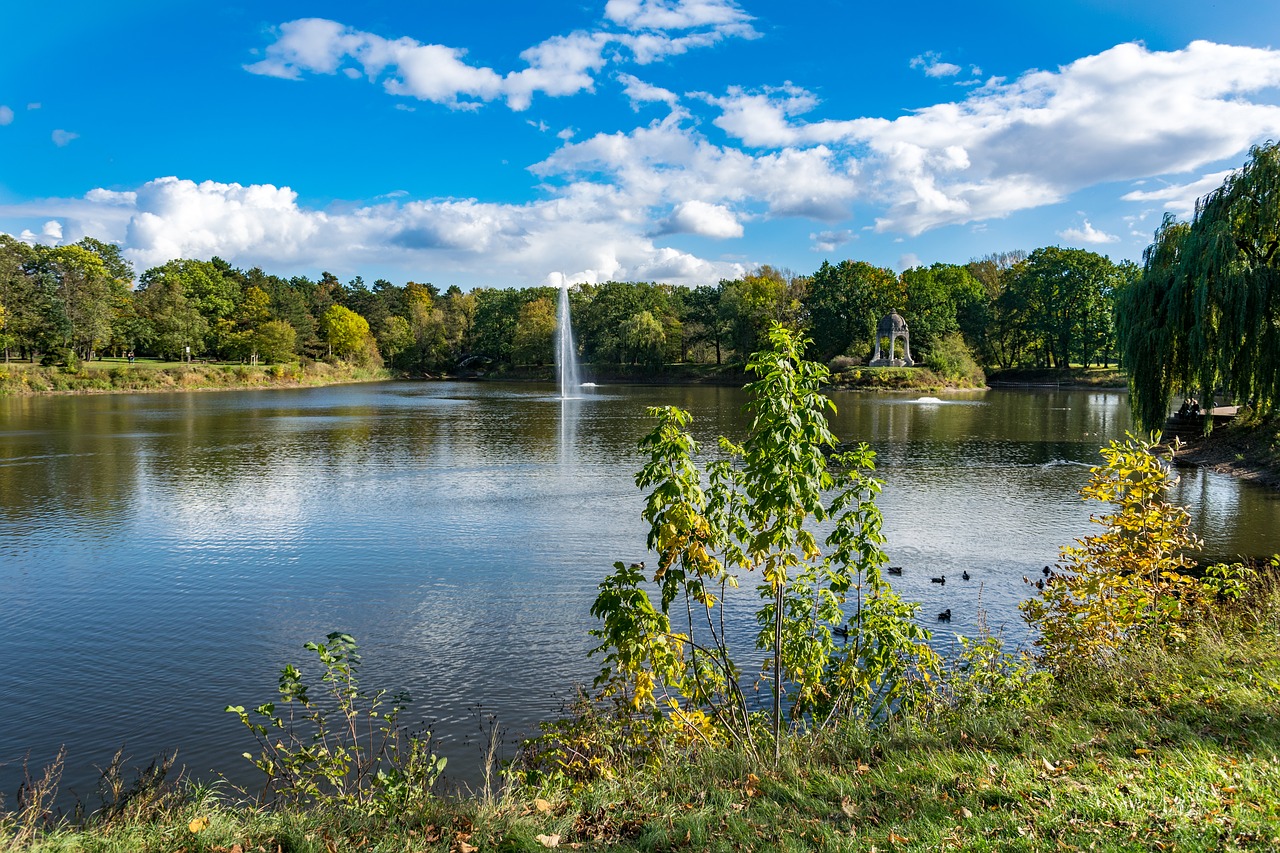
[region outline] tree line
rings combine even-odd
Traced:
[[[438,374],[468,367],[547,364],[552,361],[557,292],[553,287],[447,289],[412,281],[402,285],[357,277],[345,283],[326,271],[316,280],[237,269],[220,258],[173,260],[137,275],[117,246],[90,238],[63,247],[29,245],[0,234],[0,341],[6,358],[53,363],[130,353],[166,359],[194,358],[267,363],[326,359],[392,367],[410,374]],[[899,273],[861,261],[826,262],[806,276],[764,265],[744,277],[691,288],[647,281],[573,285],[570,295],[575,336],[585,363],[655,368],[670,363],[740,364],[761,347],[772,322],[807,332],[817,359],[844,357],[857,364],[870,357],[877,320],[895,309],[909,322],[913,351],[923,357],[961,345],[986,367],[1039,367],[1110,363],[1115,357],[1112,296],[1138,274],[1137,266],[1083,250],[1048,247],[1031,252],[1009,252],[959,264],[935,263]]]

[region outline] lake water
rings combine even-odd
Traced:
[[[240,755],[254,744],[223,706],[273,700],[279,667],[307,659],[301,645],[338,629],[355,634],[363,649],[365,685],[410,690],[417,716],[429,721],[457,779],[475,781],[481,713],[493,713],[511,736],[530,732],[599,668],[587,655],[595,586],[615,560],[645,560],[636,441],[650,426],[645,407],[672,403],[693,411],[695,435],[711,449],[718,434],[742,438],[742,391],[711,387],[600,387],[584,400],[559,401],[549,385],[383,383],[301,390],[0,399],[0,610],[5,662],[0,668],[0,790],[11,803],[26,755],[39,768],[67,745],[66,788],[91,801],[96,772],[121,745],[139,762],[176,747],[190,774],[252,784],[257,774]],[[889,555],[905,571],[894,587],[917,602],[944,652],[975,625],[979,608],[1014,642],[1028,639],[1014,607],[1042,566],[1054,562],[1061,546],[1089,533],[1091,507],[1076,496],[1101,445],[1131,428],[1126,395],[1107,391],[995,390],[932,401],[836,392],[835,432],[844,440],[867,440],[877,451]],[[1280,550],[1280,500],[1273,493],[1217,475],[1191,471],[1174,492],[1191,507],[1210,554],[1260,554]],[[730,616],[744,638],[752,636],[750,591]],[[939,627],[933,615],[949,606],[955,620]]]

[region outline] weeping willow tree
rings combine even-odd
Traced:
[[[1249,161],[1216,190],[1198,201],[1192,222],[1180,224],[1167,215],[1144,255],[1144,275],[1117,296],[1117,329],[1122,361],[1130,376],[1131,402],[1136,420],[1148,429],[1163,425],[1174,391],[1198,389],[1206,399],[1217,389],[1239,401],[1252,400],[1257,408],[1270,413],[1280,398],[1280,146],[1270,143],[1252,149]]]

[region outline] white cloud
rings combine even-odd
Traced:
[[[38,110],[42,108],[42,104],[39,102],[32,102],[27,104],[26,109],[29,110]]]
[[[117,192],[101,188],[96,188],[86,193],[84,197],[87,201],[99,204],[127,206],[133,206],[137,200],[137,193],[132,191]]]
[[[810,247],[813,252],[831,252],[843,245],[856,239],[857,235],[852,230],[844,229],[834,231],[830,230],[810,233],[809,238],[812,242]]]
[[[724,28],[749,27],[752,18],[732,2],[724,0],[640,0],[608,0],[605,9],[605,18],[629,29],[678,30],[706,27]]]
[[[51,244],[55,244],[63,238],[63,227],[62,223],[56,220],[50,220],[45,223],[42,229],[41,236]]]
[[[807,149],[790,148],[755,156],[733,148],[713,145],[686,124],[690,115],[678,108],[665,118],[628,133],[602,134],[565,146],[532,168],[537,175],[571,181],[606,181],[630,200],[634,209],[662,208],[695,199],[710,204],[753,205],[768,216],[803,216],[832,221],[847,216],[849,203],[856,193],[855,177],[849,163],[821,145]]]
[[[659,233],[665,234],[676,233],[689,233],[721,239],[742,237],[744,231],[743,226],[729,209],[721,205],[713,204],[697,200],[690,200],[677,205]]]
[[[1207,174],[1191,183],[1165,186],[1155,190],[1135,190],[1121,196],[1122,200],[1134,202],[1163,202],[1163,209],[1186,217],[1194,211],[1196,200],[1219,188],[1233,170],[1224,170]]]
[[[899,271],[914,269],[923,265],[921,260],[917,254],[913,253],[906,253],[900,256],[897,267]]]
[[[862,194],[885,207],[877,228],[915,235],[932,228],[1004,216],[1019,210],[1060,201],[1082,188],[1111,182],[1189,172],[1242,154],[1253,143],[1280,134],[1280,107],[1247,97],[1280,85],[1280,51],[1196,42],[1179,51],[1155,52],[1137,44],[1123,44],[1052,71],[1032,71],[1009,83],[995,77],[960,101],[933,105],[895,119],[865,118],[803,122],[793,117],[816,102],[795,90],[752,93],[732,89],[715,103],[723,109],[715,124],[750,145],[795,148],[822,145],[854,155],[864,179]]]
[[[20,206],[0,206],[0,216],[37,216],[41,211],[58,210],[61,220],[45,225],[42,235],[26,230],[22,239],[32,242],[92,236],[123,244],[126,256],[141,270],[175,258],[207,258],[217,254],[233,263],[354,273],[371,264],[404,268],[408,274],[429,266],[435,275],[476,284],[530,285],[544,278],[550,270],[571,272],[573,280],[650,279],[697,285],[742,275],[747,264],[709,260],[656,242],[651,219],[636,211],[630,199],[616,188],[583,183],[570,185],[546,200],[524,204],[491,204],[472,199],[411,200],[396,192],[372,204],[315,209],[299,205],[296,193],[287,187],[192,181],[166,176],[129,191],[94,189],[81,199],[48,201]],[[703,234],[733,236],[733,214],[693,205],[683,210],[683,221]]]
[[[14,115],[12,108],[4,105],[0,105],[0,126],[8,125],[13,121]]]
[[[52,140],[57,147],[64,147],[74,140],[79,138],[79,134],[61,129],[55,129],[51,135]]]
[[[630,101],[633,110],[638,111],[642,103],[662,102],[674,107],[678,99],[676,94],[664,88],[647,83],[630,74],[620,73],[616,77],[623,85],[623,91]]]
[[[596,76],[608,62],[622,60],[618,51],[607,52],[612,44],[626,48],[635,62],[643,64],[733,37],[758,37],[744,12],[724,0],[683,0],[673,3],[654,0],[610,4],[609,20],[627,27],[628,32],[580,31],[552,37],[521,52],[526,67],[505,73],[468,63],[465,49],[437,44],[424,44],[408,37],[390,39],[327,19],[307,18],[281,23],[262,60],[243,66],[250,73],[299,81],[304,73],[335,74],[381,82],[386,92],[470,111],[501,97],[513,111],[528,109],[535,93],[556,97],[592,91]],[[668,30],[691,30],[672,35]]]
[[[909,62],[910,68],[921,68],[928,77],[943,77],[954,76],[960,73],[962,68],[955,64],[942,61],[940,54],[931,51],[915,57]]]
[[[1120,237],[1109,234],[1095,228],[1086,217],[1081,228],[1071,228],[1058,232],[1058,236],[1072,243],[1081,243],[1095,245],[1119,242]]]

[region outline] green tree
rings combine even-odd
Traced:
[[[519,309],[512,345],[513,358],[517,363],[542,365],[550,363],[553,358],[553,344],[556,327],[556,307],[548,297],[541,297],[525,303]]]
[[[322,326],[324,335],[329,347],[330,354],[345,359],[361,354],[370,340],[370,331],[368,322],[357,313],[340,305],[334,304],[329,307],[322,316]]]
[[[664,344],[666,343],[666,333],[661,322],[659,322],[649,310],[642,310],[626,320],[621,329],[621,336],[625,347],[630,354],[631,364],[639,363],[651,366],[662,365]]]
[[[393,362],[400,353],[409,349],[415,342],[413,331],[408,320],[401,316],[395,315],[390,315],[383,322],[382,326],[377,335],[378,345],[383,358],[389,362]]]
[[[891,311],[902,307],[902,293],[899,281],[892,271],[860,261],[844,260],[833,266],[826,260],[810,279],[805,305],[809,328],[818,357],[825,361],[854,349],[868,349],[873,346],[872,337],[879,319]],[[915,333],[915,318],[911,322],[913,337]]]
[[[297,357],[297,332],[291,324],[281,320],[269,320],[254,329],[251,333],[251,343],[254,350],[262,360],[268,363],[285,363],[295,361]]]
[[[770,324],[778,323],[795,329],[799,324],[800,302],[785,273],[766,265],[744,278],[732,281],[721,281],[720,309],[736,359],[744,363],[749,355],[765,345]]]
[[[205,337],[208,331],[208,321],[188,298],[179,276],[161,275],[150,277],[145,273],[134,295],[137,313],[140,320],[140,343],[143,348],[163,358],[175,360],[182,359],[189,352],[193,355],[200,355],[203,351]]]
[[[1119,271],[1108,258],[1086,250],[1046,247],[1035,250],[1018,270],[1011,285],[1026,302],[1036,337],[1033,346],[1038,346],[1042,360],[1047,366],[1066,367],[1075,362],[1090,364],[1100,352],[1108,348],[1113,292],[1121,280]]]
[[[1280,145],[1271,143],[1251,149],[1249,161],[1214,191],[1198,201],[1192,222],[1184,226],[1167,217],[1144,256],[1143,277],[1124,291],[1118,313],[1122,361],[1129,371],[1135,415],[1144,426],[1153,427],[1163,422],[1169,408],[1169,397],[1175,388],[1196,389],[1207,399],[1219,388],[1238,401],[1249,401],[1262,413],[1274,412],[1280,397]]]
[[[962,330],[961,319],[969,320],[985,297],[982,286],[965,267],[952,264],[936,263],[931,266],[905,270],[901,275],[902,288],[905,294],[903,312],[909,323],[912,347],[920,351],[921,356],[926,356],[935,344]]]

